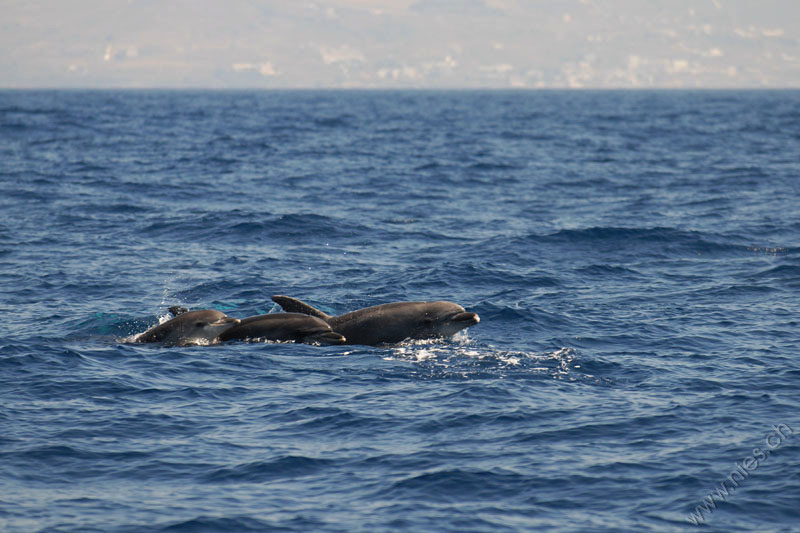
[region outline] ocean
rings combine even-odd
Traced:
[[[0,91],[0,530],[12,532],[399,531],[800,531],[800,91],[56,91]],[[206,346],[167,346],[124,342],[165,318],[170,305],[219,310],[238,318],[279,311],[272,294],[293,295],[333,315],[392,301],[449,299],[480,315],[480,323],[450,338],[372,347],[236,342]]]

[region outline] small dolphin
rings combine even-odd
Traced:
[[[281,295],[276,295],[271,298],[286,311],[306,314],[324,320],[334,331],[343,335],[346,339],[346,344],[355,344],[370,345],[397,343],[407,339],[425,339],[451,336],[463,329],[479,323],[480,319],[476,313],[466,312],[462,306],[446,301],[424,302],[398,302],[379,305],[336,316],[331,316],[297,299]]]
[[[140,343],[161,342],[172,345],[183,344],[211,343],[224,331],[238,324],[239,320],[228,316],[221,312],[214,310],[183,311],[178,314],[171,310],[177,316],[140,334],[134,338],[133,342]]]
[[[254,340],[289,341],[308,343],[331,344],[345,344],[345,337],[335,331],[323,320],[306,314],[294,313],[274,313],[249,317],[241,320],[240,323],[221,333],[218,338],[219,341],[239,340]]]

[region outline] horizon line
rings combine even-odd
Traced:
[[[262,91],[266,92],[309,91],[343,91],[384,92],[414,91],[423,92],[571,92],[609,91],[624,92],[649,91],[680,92],[725,91],[799,91],[800,86],[714,86],[682,87],[664,86],[632,87],[628,86],[610,87],[595,86],[579,87],[502,87],[488,86],[484,87],[462,86],[446,86],[442,87],[430,86],[409,87],[329,86],[265,87],[261,86],[225,87],[203,86],[43,86],[0,86],[0,91],[192,91],[223,92]]]

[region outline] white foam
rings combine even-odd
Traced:
[[[576,358],[575,349],[564,347],[552,352],[541,353],[510,350],[499,350],[492,346],[480,346],[471,341],[464,332],[459,332],[450,342],[444,343],[440,340],[435,339],[406,341],[392,348],[392,356],[385,357],[386,360],[399,359],[415,362],[437,362],[445,366],[452,366],[461,358],[484,361],[496,361],[501,367],[517,367],[527,362],[541,361],[548,364],[529,367],[531,371],[542,372],[554,372],[558,374],[566,374],[574,368],[580,368],[572,363]]]

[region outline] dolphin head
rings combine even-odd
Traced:
[[[212,342],[220,336],[223,332],[240,323],[239,319],[223,315],[210,322],[204,323],[200,320],[194,321],[191,338]]]
[[[419,318],[413,337],[418,339],[438,337],[449,337],[461,330],[479,323],[480,319],[476,313],[468,312],[458,304],[445,301],[438,301],[434,302],[420,302]]]
[[[220,334],[240,322],[239,320],[228,316],[218,311],[212,310],[198,310],[185,312],[143,334],[137,341],[142,342],[161,342],[172,345],[183,344],[204,344],[213,342]]]

